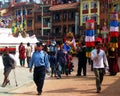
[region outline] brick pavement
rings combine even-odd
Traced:
[[[75,69],[70,76],[66,77],[67,76],[62,76],[62,79],[51,78],[46,78],[43,90],[42,96],[120,96],[120,90],[119,92],[120,86],[120,73],[119,73],[115,76],[108,76],[108,74],[105,76],[102,87],[102,92],[98,94],[97,92],[96,94],[95,82],[95,78],[94,73],[90,71],[90,67],[88,64],[88,70],[87,77],[82,76],[80,77],[76,77],[76,66]],[[23,78],[17,80],[21,80],[20,87],[15,88],[11,89],[9,85],[9,88],[12,90],[7,90],[7,92],[3,93],[5,92],[0,91],[0,95],[5,96],[36,96],[37,92],[36,91],[36,87],[33,81],[29,81],[30,80],[32,79],[31,74],[31,73],[27,73],[28,72],[28,70],[27,68],[23,69],[26,71],[20,74],[25,74],[25,72],[28,74],[25,75],[28,77],[25,77],[22,75],[20,77],[22,76]],[[77,65],[77,60],[78,59],[74,58],[74,64]],[[25,80],[26,82],[28,78],[29,79],[26,83],[22,84],[22,80],[24,81],[25,78],[27,79]]]

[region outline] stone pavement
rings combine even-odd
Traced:
[[[102,92],[98,94],[99,93],[96,93],[95,77],[93,72],[91,71],[90,70],[90,65],[87,66],[88,70],[87,75],[85,78],[84,76],[78,77],[75,76],[76,74],[77,59],[75,57],[74,59],[75,69],[70,76],[66,77],[68,76],[63,75],[61,79],[57,79],[53,77],[46,78],[45,83],[43,89],[43,91],[42,96],[120,96],[120,90],[119,92],[120,86],[120,73],[119,73],[115,76],[109,76],[107,73],[103,81],[102,88]],[[0,87],[0,95],[5,96],[36,96],[37,92],[36,91],[36,87],[33,81],[32,80],[32,73],[29,73],[29,72],[28,68],[18,67],[17,66],[16,71],[17,77],[18,87],[16,87],[13,75],[12,71],[10,75],[11,85],[8,85],[4,88]],[[3,78],[0,74],[0,82],[2,83]],[[0,69],[0,73],[2,72]]]
[[[28,68],[24,67],[17,66],[16,69],[12,70],[9,76],[10,82],[10,86],[8,83],[6,87],[1,87],[4,77],[3,76],[3,69],[0,69],[0,75],[1,73],[0,78],[0,95],[9,91],[20,87],[29,82],[30,82],[34,81],[32,79],[32,74],[30,73]],[[17,84],[19,86],[16,86],[15,78],[16,78]],[[14,74],[15,71],[15,76]]]

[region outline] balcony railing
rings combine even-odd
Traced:
[[[96,13],[97,12],[97,8],[93,8],[95,9],[91,9],[91,13]]]
[[[84,14],[88,14],[88,10],[83,10],[82,13]]]

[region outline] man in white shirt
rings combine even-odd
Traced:
[[[97,42],[96,45],[95,49],[93,50],[92,50],[91,54],[91,58],[93,61],[93,65],[94,71],[96,78],[96,83],[97,93],[100,93],[101,89],[101,86],[105,72],[105,66],[108,70],[108,61],[105,53],[104,50],[101,49],[102,46],[103,45]]]

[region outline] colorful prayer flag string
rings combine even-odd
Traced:
[[[95,44],[95,36],[94,25],[94,21],[92,18],[91,20],[87,20],[86,25],[85,37],[86,49],[86,56],[89,57],[91,56],[91,52]]]
[[[118,13],[116,12],[112,12],[111,15],[110,20],[111,18],[110,25],[110,47],[113,48],[118,48],[118,43],[119,29],[118,17]]]

